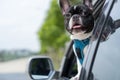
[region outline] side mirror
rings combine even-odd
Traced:
[[[28,68],[28,72],[29,76],[33,79],[31,80],[52,80],[50,79],[54,76],[55,72],[52,62],[50,58],[45,56],[38,56],[30,58]]]

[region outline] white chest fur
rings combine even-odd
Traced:
[[[82,40],[89,38],[91,36],[92,32],[89,33],[81,32],[80,33],[72,35],[69,37],[73,40],[75,39]]]

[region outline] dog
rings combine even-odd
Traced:
[[[74,5],[72,6],[69,1],[70,0],[59,0],[59,4],[63,15],[65,19],[64,22],[65,20],[65,26],[66,30],[70,33],[70,37],[73,41],[74,42],[73,45],[73,49],[76,57],[78,69],[78,74],[74,77],[70,79],[73,80],[78,80],[80,75],[81,67],[82,63],[83,65],[84,56],[87,50],[87,47],[90,41],[90,37],[91,37],[94,25],[94,18],[92,12],[93,14],[93,11],[92,0],[83,0],[83,3],[82,4]]]

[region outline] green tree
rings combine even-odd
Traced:
[[[42,54],[50,56],[53,60],[53,61],[55,64],[55,68],[58,68],[60,65],[61,59],[63,55],[63,54],[65,51],[65,44],[68,40],[69,42],[69,37],[66,33],[66,31],[64,25],[64,19],[60,9],[57,3],[58,0],[52,0],[50,8],[47,14],[47,16],[45,20],[45,21],[41,27],[38,32],[38,36],[40,41],[41,47],[40,53],[42,53]],[[80,1],[78,0],[70,0],[72,1],[71,4],[73,5],[77,3],[79,3],[74,1]],[[45,54],[46,53],[48,54]]]
[[[57,54],[56,52],[58,52],[62,49],[64,49],[65,45],[65,44],[69,39],[69,38],[66,34],[65,28],[64,25],[64,20],[62,15],[60,11],[60,9],[57,3],[57,0],[52,0],[52,2],[50,8],[48,12],[48,14],[45,20],[45,21],[39,31],[38,34],[41,46],[41,53],[51,53],[55,52]]]
[[[69,0],[71,5],[81,4],[81,0]]]

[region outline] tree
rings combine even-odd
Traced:
[[[81,4],[81,0],[69,0],[71,5]]]
[[[38,34],[41,46],[41,53],[49,53],[58,52],[62,49],[64,49],[65,45],[66,42],[69,41],[69,38],[66,33],[64,26],[64,19],[60,11],[60,9],[57,3],[57,0],[52,0],[52,2],[50,8],[48,12],[48,14],[45,20],[45,21],[39,31]]]
[[[38,32],[38,36],[40,41],[41,47],[40,53],[44,54],[43,53],[45,54],[43,55],[47,55],[44,53],[48,53],[46,54],[51,57],[52,60],[53,58],[53,61],[55,65],[54,65],[56,69],[60,66],[61,59],[63,56],[64,51],[65,53],[65,43],[69,41],[69,37],[66,33],[66,31],[64,25],[64,19],[60,9],[57,3],[57,0],[52,0],[51,5],[46,18],[45,21],[41,27]],[[71,4],[73,5],[77,3],[74,1],[81,1],[79,0],[71,0]]]

